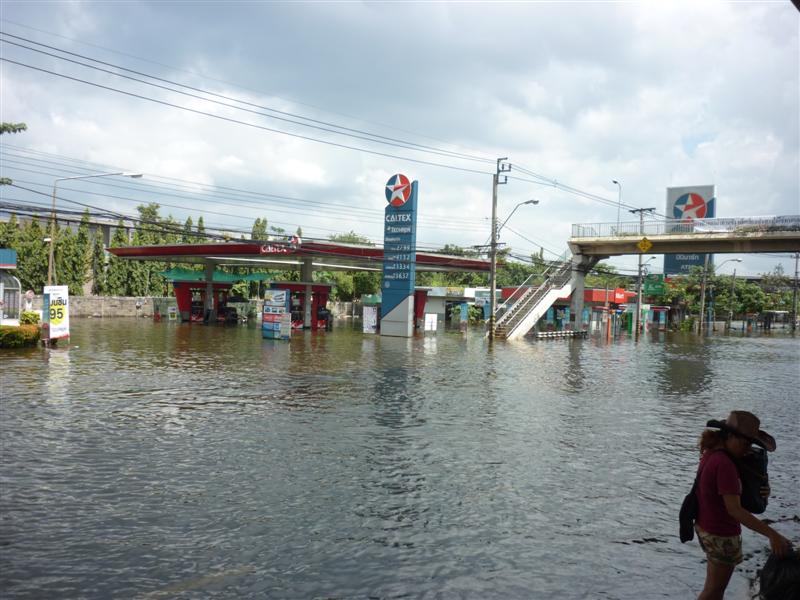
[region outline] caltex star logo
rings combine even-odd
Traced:
[[[385,192],[387,202],[393,206],[398,207],[404,205],[410,197],[411,193],[411,185],[408,178],[402,174],[396,174],[389,179],[386,185]]]
[[[707,211],[707,202],[698,193],[687,193],[678,198],[674,204],[673,213],[674,218],[684,220],[702,219],[706,217]]]

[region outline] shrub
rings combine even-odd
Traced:
[[[40,317],[38,312],[34,311],[23,311],[20,318],[20,325],[38,325],[40,322]]]
[[[40,328],[36,325],[22,325],[18,326],[0,326],[0,348],[17,348],[37,345],[40,339]]]

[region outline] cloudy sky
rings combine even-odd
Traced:
[[[420,181],[418,242],[426,248],[487,243],[495,159],[506,156],[512,167],[507,184],[499,187],[498,214],[502,221],[520,202],[536,197],[540,205],[519,207],[500,236],[515,254],[528,256],[542,247],[549,258],[564,251],[572,223],[616,222],[622,182],[622,221],[634,219],[626,208],[655,207],[664,214],[667,186],[716,184],[718,217],[800,214],[800,15],[790,2],[530,2],[526,3],[212,2],[17,2],[2,0],[1,120],[28,123],[27,132],[2,138],[2,174],[31,191],[4,187],[3,200],[48,205],[54,178],[115,170],[144,172],[143,180],[112,178],[60,183],[59,207],[76,209],[71,200],[130,215],[141,202],[157,202],[178,220],[202,215],[207,227],[249,231],[256,216],[313,239],[351,230],[381,242],[385,182],[397,171]],[[724,265],[719,272],[761,273],[780,263],[793,274],[795,262],[784,255],[742,255],[743,262]],[[636,268],[635,256],[612,260],[622,270]]]

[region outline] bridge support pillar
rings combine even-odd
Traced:
[[[313,262],[311,258],[305,258],[301,265],[301,281],[306,282],[304,301],[303,328],[307,329],[312,327],[312,320],[316,318],[316,315],[312,314],[312,294],[313,272]]]
[[[570,310],[570,319],[571,329],[575,331],[581,331],[583,327],[584,294],[585,286],[585,275],[596,263],[596,259],[580,254],[574,254],[572,260],[572,270],[573,268],[572,280],[574,284],[571,297]]]

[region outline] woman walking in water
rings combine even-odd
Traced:
[[[707,570],[704,588],[697,600],[721,600],[736,565],[742,562],[741,524],[769,539],[772,553],[779,557],[787,556],[791,550],[791,542],[741,506],[742,483],[733,459],[745,456],[754,443],[771,452],[775,450],[776,443],[773,437],[760,429],[760,421],[754,414],[744,411],[732,411],[725,421],[712,420],[707,423],[708,428],[702,433],[699,444],[701,456],[698,472],[697,494],[699,509],[695,527],[700,544],[707,556]]]

